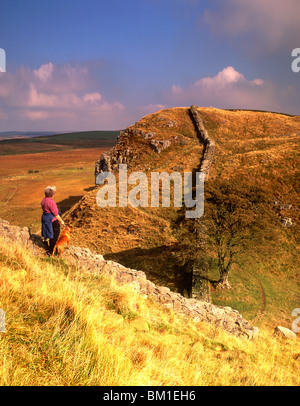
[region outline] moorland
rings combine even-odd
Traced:
[[[110,145],[99,142],[84,143],[74,135],[66,142],[61,142],[58,135],[49,142],[26,144],[26,152],[22,146],[23,140],[5,142],[6,153],[0,155],[0,217],[16,225],[30,227],[33,232],[40,232],[40,203],[45,185],[55,184],[57,188],[55,198],[66,222],[74,227],[71,244],[87,247],[109,259],[135,269],[142,269],[153,282],[184,294],[191,267],[195,265],[212,281],[218,280],[220,267],[219,253],[229,254],[221,248],[229,246],[235,250],[229,276],[230,288],[217,289],[212,282],[211,300],[215,305],[232,307],[260,329],[260,337],[253,341],[241,340],[205,323],[194,324],[169,311],[164,311],[155,303],[134,294],[129,287],[122,287],[100,275],[92,277],[61,260],[35,257],[16,246],[1,245],[1,307],[9,306],[12,315],[9,319],[10,331],[0,343],[6,361],[1,364],[1,383],[11,385],[35,384],[102,385],[287,385],[299,384],[299,341],[280,340],[273,336],[274,326],[281,325],[291,329],[293,309],[299,307],[299,188],[298,181],[300,117],[268,112],[222,110],[211,108],[197,108],[205,127],[217,145],[209,179],[205,184],[205,217],[197,222],[187,221],[182,215],[182,210],[174,208],[99,208],[96,203],[94,164],[101,154],[130,147],[135,158],[130,164],[130,171],[196,171],[203,152],[187,107],[162,110],[145,117],[128,129],[128,144],[122,145],[114,138]],[[140,134],[151,133],[159,140],[177,140],[159,154],[150,148],[149,141]],[[148,324],[146,329],[130,323],[141,319]],[[228,219],[243,219],[238,229]],[[224,239],[222,243],[213,236],[222,231]],[[215,228],[222,217],[221,228]],[[200,244],[204,230],[204,244]],[[14,369],[17,358],[19,367]]]

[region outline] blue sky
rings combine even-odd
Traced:
[[[0,131],[64,131],[125,128],[149,113],[165,108],[195,104],[220,108],[247,108],[268,110],[299,114],[300,106],[300,75],[291,70],[291,50],[300,47],[300,30],[299,26],[300,4],[299,0],[206,0],[112,0],[108,1],[94,0],[11,0],[0,5],[0,47],[6,51],[6,72],[0,72]]]

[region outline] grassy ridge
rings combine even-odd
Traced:
[[[256,220],[255,227],[248,225],[249,241],[237,257],[229,279],[234,289],[227,291],[212,291],[212,299],[215,304],[231,306],[241,312],[246,319],[257,320],[257,315],[264,315],[258,321],[258,326],[267,324],[274,327],[278,324],[290,328],[292,320],[291,311],[299,306],[299,244],[299,183],[299,153],[300,117],[274,113],[238,110],[230,111],[211,108],[199,108],[199,113],[207,130],[216,143],[216,151],[209,179],[205,186],[206,196],[208,191],[217,191],[221,184],[236,184],[236,196],[248,205],[251,199],[249,217]],[[164,285],[184,294],[184,283],[191,284],[188,272],[189,260],[182,236],[182,231],[188,230],[186,224],[176,228],[170,226],[178,212],[173,208],[99,208],[96,203],[96,191],[90,191],[66,216],[67,221],[74,224],[73,242],[79,246],[83,240],[86,246],[125,266],[145,271],[149,279],[159,285]],[[154,132],[157,139],[184,138],[184,143],[177,142],[159,154],[155,153],[141,136],[133,134],[130,139],[130,147],[138,157],[132,163],[132,170],[142,170],[150,177],[150,171],[195,171],[198,167],[203,152],[187,108],[175,108],[161,111],[143,118],[132,127],[137,131]],[[219,277],[215,247],[207,249],[208,271],[213,280]],[[293,225],[285,228],[280,221],[283,217],[291,218]],[[290,209],[279,209],[279,205],[291,205]],[[195,251],[195,244],[191,244],[191,250]],[[266,200],[263,204],[259,195]],[[258,195],[252,191],[261,191]],[[205,214],[208,206],[205,202]]]
[[[0,240],[0,307],[6,311],[6,333],[0,333],[0,385],[70,385],[74,386],[85,385],[129,386],[146,385],[196,385],[300,385],[300,363],[296,359],[299,352],[298,342],[281,340],[273,337],[268,331],[262,331],[260,337],[252,341],[234,337],[205,323],[197,324],[179,317],[135,293],[130,286],[120,286],[104,275],[91,275],[62,261],[34,257],[31,253],[16,245],[8,245]]]

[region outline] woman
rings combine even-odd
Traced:
[[[56,204],[52,198],[56,191],[56,186],[47,186],[44,191],[45,197],[41,202],[41,206],[43,211],[42,219],[42,237],[50,239],[49,248],[48,252],[50,256],[53,252],[54,247],[60,233],[60,224],[64,225],[65,224],[61,217]]]

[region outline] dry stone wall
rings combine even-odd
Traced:
[[[195,105],[190,106],[190,113],[193,121],[197,130],[197,133],[200,140],[204,145],[204,152],[202,158],[200,167],[200,171],[205,174],[205,180],[208,180],[210,171],[213,161],[215,149],[215,143],[210,137],[206,129],[205,128]]]
[[[140,294],[150,298],[165,307],[171,309],[176,313],[183,315],[195,322],[206,321],[220,327],[237,336],[242,336],[248,338],[252,338],[258,334],[258,329],[254,327],[237,312],[229,307],[220,307],[207,302],[186,298],[166,287],[156,285],[146,278],[146,274],[142,271],[127,268],[122,265],[115,262],[103,259],[103,256],[92,252],[86,248],[71,246],[65,253],[65,259],[80,268],[84,268],[94,274],[102,273],[114,278],[121,284],[129,284]],[[0,219],[0,236],[6,241],[12,242],[21,244],[31,250],[35,255],[39,255],[44,252],[45,244],[41,236],[35,234],[31,234],[29,229],[10,225],[8,222]]]

